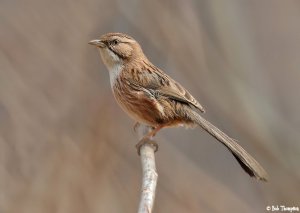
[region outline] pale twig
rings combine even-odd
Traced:
[[[155,197],[155,193],[157,182],[158,176],[156,170],[155,160],[155,156],[154,151],[155,151],[155,147],[150,144],[145,144],[141,147],[140,152],[140,154],[142,166],[143,174],[143,179],[142,186],[141,195],[138,213],[151,213],[153,208]],[[146,128],[145,132],[149,131],[149,128]]]

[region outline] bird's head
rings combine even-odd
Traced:
[[[140,46],[133,38],[125,34],[121,33],[110,33],[102,35],[99,39],[92,40],[88,43],[95,46],[99,49],[103,61],[109,70],[110,69],[116,65],[123,65],[124,63],[144,56]]]

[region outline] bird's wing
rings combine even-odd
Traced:
[[[133,85],[137,86],[150,91],[154,93],[171,99],[177,101],[185,103],[193,106],[202,112],[206,111],[204,109],[196,99],[182,86],[162,71],[155,67],[155,71],[153,71],[153,66],[152,69],[143,70],[134,74],[135,78],[126,79]]]

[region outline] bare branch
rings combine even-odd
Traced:
[[[155,197],[155,193],[157,182],[158,176],[156,170],[155,160],[155,156],[154,151],[155,151],[155,147],[150,144],[144,144],[141,148],[140,150],[142,167],[143,173],[143,180],[142,185],[141,196],[138,213],[151,213],[153,208]]]

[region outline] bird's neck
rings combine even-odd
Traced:
[[[123,63],[115,63],[110,66],[107,66],[108,70],[109,70],[110,82],[112,87],[113,87],[116,81],[116,80],[120,75],[123,72],[130,71],[128,70],[140,68],[142,69],[145,65],[146,63],[150,63],[148,59],[145,57],[141,57],[143,58],[136,58],[132,60],[124,61],[121,62]]]

